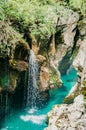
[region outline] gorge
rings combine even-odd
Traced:
[[[0,3],[0,130],[35,130],[85,130],[86,126],[85,124],[86,120],[86,1],[84,0],[61,0],[42,0],[44,1],[36,0],[9,0],[5,1],[1,0]]]
[[[32,103],[29,103],[32,104],[33,102],[33,105],[35,106],[26,107],[22,110],[21,109],[16,111],[16,112],[14,111],[8,115],[6,116],[4,120],[2,120],[2,126],[1,130],[5,129],[9,130],[11,129],[16,130],[14,129],[19,129],[24,130],[22,129],[28,130],[26,129],[34,130],[32,129],[36,130],[38,129],[42,130],[47,126],[46,122],[47,116],[46,114],[51,110],[52,106],[58,103],[59,104],[61,104],[63,100],[68,93],[72,87],[76,83],[77,79],[77,74],[75,70],[73,69],[75,68],[71,68],[71,69],[68,74],[66,74],[62,76],[63,86],[61,88],[53,90],[50,90],[50,96],[49,100],[43,108],[38,108],[34,105],[36,104],[36,100],[34,103],[34,99],[33,97],[32,99]],[[41,102],[43,103],[42,100]]]

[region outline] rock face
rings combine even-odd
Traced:
[[[73,63],[73,66],[77,69],[78,73],[78,82],[76,85],[76,89],[71,93],[69,99],[70,97],[73,102],[73,98],[74,100],[74,102],[69,105],[68,104],[56,105],[53,108],[48,114],[48,127],[44,129],[47,130],[85,130],[86,128],[86,123],[85,125],[86,119],[86,111],[85,104],[86,100],[85,102],[86,92],[86,33],[84,23],[84,21],[82,26],[78,27],[79,31],[78,29],[75,33],[75,31],[77,27],[77,23],[77,21],[75,25],[75,21],[72,25],[72,27],[69,27],[71,24],[62,30],[64,30],[64,32],[60,34],[62,35],[63,33],[63,44],[59,44],[57,48],[57,57],[58,61],[60,61],[59,65],[59,69],[60,69],[62,73],[64,73],[64,69],[68,68],[68,64],[65,64],[69,62],[70,65],[71,61],[70,63],[71,57],[71,55],[74,50],[73,50],[75,46],[79,47],[76,57]],[[78,35],[82,36],[80,38],[79,36],[77,40],[77,35]],[[78,95],[81,93],[83,93],[83,95]],[[72,15],[71,17],[71,18],[73,19]],[[62,66],[65,65],[66,67]],[[76,97],[75,100],[74,97],[75,97]],[[60,59],[62,60],[59,60]]]
[[[22,38],[20,34],[13,29],[10,25],[11,24],[6,22],[0,21],[0,37],[1,35],[0,40],[0,57],[7,57],[8,56],[10,58],[14,58],[14,56],[15,50],[17,45],[21,45],[19,46],[23,45],[24,48],[26,48],[26,51],[29,50],[29,46],[27,44]]]
[[[8,24],[10,23],[0,21],[1,36],[0,41],[0,57],[8,57],[10,69],[10,73],[12,68],[12,74],[9,74],[12,76],[13,72],[13,70],[18,72],[19,73],[27,70],[27,69],[29,65],[28,64],[29,52],[30,48],[33,50],[36,56],[40,66],[40,79],[41,83],[40,85],[43,91],[50,89],[52,89],[58,87],[62,85],[62,82],[60,78],[60,73],[62,74],[66,73],[67,69],[69,68],[72,63],[72,55],[74,48],[75,44],[74,39],[76,35],[77,29],[77,23],[79,20],[79,14],[70,9],[65,7],[66,6],[61,6],[61,10],[59,7],[57,10],[57,15],[52,14],[53,18],[53,27],[55,28],[56,32],[56,33],[51,35],[51,36],[45,37],[44,41],[42,41],[38,40],[38,38],[29,34],[29,32],[23,32],[28,34],[26,39],[28,43],[25,42],[25,41],[20,34],[13,29],[11,24]],[[17,80],[13,82],[16,83],[17,83],[18,75],[15,79]],[[50,18],[51,18],[51,15],[46,16]],[[51,7],[50,10],[52,10]]]
[[[62,85],[62,82],[60,78],[60,72],[61,72],[62,74],[66,73],[67,70],[72,63],[72,54],[74,47],[74,38],[76,34],[77,23],[79,19],[79,14],[72,11],[72,10],[63,8],[66,14],[66,17],[63,16],[61,11],[58,12],[60,13],[59,17],[56,18],[58,22],[57,23],[57,30],[56,34],[53,34],[50,38],[50,39],[43,40],[41,44],[37,44],[36,38],[35,41],[33,37],[32,42],[32,48],[35,53],[37,56],[38,61],[41,66],[40,72],[40,76],[41,84],[43,90],[49,89],[53,89]],[[45,58],[42,57],[44,56]],[[35,51],[36,49],[36,53]],[[59,73],[59,69],[60,71]]]
[[[77,43],[80,47],[78,51],[77,55],[73,63],[73,64],[78,71],[78,86],[81,87],[86,87],[86,16],[82,17],[84,18],[79,22],[79,28],[80,36],[81,36],[77,42]]]
[[[83,86],[81,87],[86,87],[86,38],[84,38],[84,40],[80,42],[80,47],[77,55],[75,61],[74,59],[74,63],[73,63],[75,67],[78,71],[79,79],[79,83],[78,81],[79,85]]]
[[[49,124],[47,128],[44,129],[47,130],[85,130],[86,126],[86,111],[84,105],[84,96],[82,95],[77,96],[74,100],[74,103],[69,105],[65,104],[59,105],[55,105],[52,110],[52,112],[51,110],[48,114]]]
[[[64,16],[59,18],[57,25],[57,30],[58,30],[55,36],[55,41],[56,39],[55,45],[56,49],[55,54],[56,60],[58,65],[57,65],[59,69],[62,74],[66,73],[66,71],[69,67],[72,62],[72,53],[75,45],[74,40],[74,39],[76,35],[77,21],[78,23],[79,18],[79,14],[74,12],[71,10],[64,10],[67,16],[64,19]]]
[[[29,51],[30,49],[28,45],[24,40],[21,35],[17,32],[11,27],[10,23],[5,22],[1,21],[0,22],[0,37],[1,35],[0,40],[0,68],[1,66],[0,71],[0,88],[3,88],[0,90],[6,90],[8,89],[10,91],[9,89],[14,90],[15,90],[16,87],[18,83],[18,80],[20,72],[22,72],[27,70],[28,66],[27,57],[28,59]]]

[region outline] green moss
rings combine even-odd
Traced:
[[[78,71],[82,72],[83,70],[84,69],[80,66],[78,66]]]
[[[84,105],[85,109],[86,109],[86,87],[82,87],[81,92],[84,96],[84,103],[85,101]]]
[[[86,79],[84,79],[82,83],[85,88],[86,86]]]
[[[81,92],[84,96],[85,101],[86,99],[86,87],[82,87]]]
[[[57,71],[54,67],[51,67],[50,76],[50,85],[54,85],[56,87],[57,86],[58,87],[62,85],[62,81],[61,83],[59,75]]]
[[[63,102],[63,103],[68,104],[69,104],[73,103],[74,99],[74,96],[71,95],[71,96],[66,97]]]
[[[74,92],[75,93],[73,93],[64,99],[63,103],[68,104],[74,103],[73,102],[75,98],[76,97],[81,93],[79,89],[79,86],[77,84],[76,89]]]
[[[77,11],[81,11],[81,12],[84,16],[86,13],[86,1],[84,0],[70,0],[69,3],[70,7],[77,10]]]
[[[16,60],[15,59],[11,59],[10,62],[10,66],[13,68],[17,67],[16,66]]]
[[[9,87],[9,76],[5,75],[7,76],[1,77],[0,78],[0,86],[3,87]]]

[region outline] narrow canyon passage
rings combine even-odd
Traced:
[[[52,91],[52,90],[48,93],[50,93],[49,103],[48,101],[47,103],[43,108],[39,109],[33,106],[31,109],[27,107],[22,110],[17,110],[12,112],[10,115],[6,116],[4,120],[2,120],[1,125],[1,130],[39,130],[37,129],[42,130],[47,126],[46,122],[47,116],[47,114],[55,104],[62,104],[62,102],[67,94],[68,94],[71,89],[75,84],[77,80],[77,73],[75,69],[73,68],[71,68],[68,72],[67,74],[63,75],[62,76],[63,86],[60,88]]]

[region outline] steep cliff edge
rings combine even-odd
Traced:
[[[84,19],[81,21],[84,21],[83,24],[78,27],[80,35],[79,38],[76,43],[76,47],[77,45],[79,48],[75,57],[74,62],[73,60],[73,65],[77,71],[78,79],[77,83],[73,90],[65,99],[64,102],[66,104],[59,105],[55,105],[52,110],[48,113],[48,127],[44,129],[47,130],[54,130],[52,129],[59,130],[75,130],[79,129],[81,130],[85,130],[86,126],[85,124],[86,120],[86,38],[85,23]],[[72,100],[72,104],[71,102]]]

